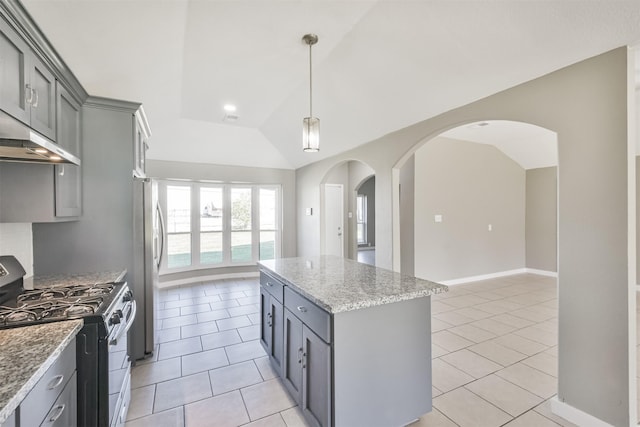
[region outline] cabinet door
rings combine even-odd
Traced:
[[[282,368],[283,354],[284,346],[283,339],[284,335],[283,326],[283,306],[277,301],[275,297],[271,296],[270,299],[271,314],[272,334],[272,340],[270,352],[269,354],[272,362],[275,366],[279,374],[281,374]]]
[[[30,106],[27,102],[26,86],[29,80],[29,67],[30,50],[26,44],[0,16],[0,108],[4,111],[25,123],[29,124],[30,120]]]
[[[284,314],[283,318],[284,326],[284,348],[282,372],[282,376],[285,386],[298,404],[302,401],[302,328],[302,322],[288,310],[284,308]]]
[[[67,151],[79,157],[81,144],[81,106],[59,82],[56,82],[56,130],[57,136],[56,140],[57,144]]]
[[[59,165],[55,165],[54,173],[55,189],[55,217],[76,217],[81,215],[81,166],[69,164],[63,164]]]
[[[317,426],[327,427],[331,425],[331,354],[330,345],[324,342],[304,324],[302,332],[303,342],[303,367],[302,390],[302,403],[301,407],[306,419],[310,421]]]
[[[69,380],[62,392],[46,416],[40,427],[72,427],[77,425],[77,385],[76,374],[74,374]]]
[[[271,354],[272,332],[272,328],[270,308],[270,295],[261,285],[260,290],[260,298],[261,320],[261,336],[260,340],[262,345],[267,353],[267,354]]]
[[[32,64],[30,72],[30,84],[33,91],[33,97],[31,103],[31,127],[52,140],[56,141],[56,124],[55,107],[56,103],[55,90],[56,81],[54,75],[36,58],[32,55]]]

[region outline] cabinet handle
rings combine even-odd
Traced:
[[[268,282],[266,282],[266,285],[269,287],[273,287],[274,285],[272,283]]]
[[[304,352],[302,354],[304,362],[303,363],[302,368],[305,369],[306,367],[306,358],[307,354],[308,353]]]
[[[38,91],[37,89],[33,89],[33,91],[35,95],[35,99],[32,104],[33,107],[36,108],[38,107],[38,103],[39,99]]]
[[[64,375],[55,375],[50,381],[47,387],[50,390],[52,390],[56,388],[61,384],[62,384],[64,377]]]
[[[302,356],[303,348],[299,348],[298,351],[298,363],[301,364],[302,362]]]
[[[52,423],[56,422],[60,417],[63,413],[65,409],[65,404],[61,404],[63,405],[59,405],[55,408],[58,412],[54,415],[49,418],[49,422]]]
[[[304,313],[305,312],[307,312],[307,308],[303,306],[299,306],[298,305],[297,310]]]
[[[25,87],[25,103],[29,105],[32,103],[33,97],[33,90],[30,85],[31,84],[26,84]]]

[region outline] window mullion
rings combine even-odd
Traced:
[[[201,266],[200,241],[200,228],[201,230],[200,221],[200,188],[198,184],[192,183],[190,187],[191,189],[191,240],[192,262],[192,266]]]
[[[251,224],[252,246],[252,261],[254,262],[258,261],[259,257],[260,241],[260,235],[261,225],[259,219],[259,204],[260,186],[251,186]]]
[[[230,196],[231,190],[229,185],[223,185],[223,197],[224,201],[223,212],[223,265],[231,265],[231,194]]]

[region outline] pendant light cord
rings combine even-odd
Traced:
[[[309,47],[309,71],[310,79],[309,77],[310,96],[309,100],[310,104],[310,117],[313,117],[312,110],[312,45],[310,42]]]

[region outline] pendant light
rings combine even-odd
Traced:
[[[309,46],[309,111],[310,109],[309,117],[303,118],[303,151],[308,152],[315,152],[319,151],[319,132],[320,120],[312,115],[312,46],[318,42],[318,36],[314,34],[307,34],[303,36],[302,41]]]

